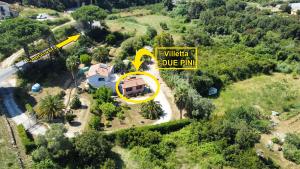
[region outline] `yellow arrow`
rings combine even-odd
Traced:
[[[64,40],[66,41],[61,42],[55,46],[58,48],[60,48],[72,42],[73,42],[77,41],[80,36],[80,34],[79,34],[72,36],[68,37],[68,39]]]
[[[141,58],[146,55],[150,56],[151,57],[155,60],[157,59],[155,57],[149,50],[145,49],[141,49],[137,51],[136,54],[134,62],[133,60],[132,63],[134,66],[136,70],[137,71],[138,71],[140,67],[143,62],[142,60],[141,62]]]
[[[25,62],[31,62],[37,60],[53,51],[58,49],[59,48],[60,48],[72,42],[73,42],[77,41],[80,36],[80,34],[78,34],[73,36],[67,37],[69,38],[65,40],[56,45],[46,49],[43,51],[34,55],[35,56],[32,56],[28,59],[29,58],[25,59]]]

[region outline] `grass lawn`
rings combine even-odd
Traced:
[[[118,14],[122,17],[135,16],[149,15],[151,12],[151,10],[143,9],[136,9],[132,10],[126,10]]]
[[[160,25],[160,23],[166,23],[169,29],[170,30],[164,30],[171,33],[175,41],[175,42],[181,39],[180,38],[181,34],[179,30],[182,26],[189,27],[193,25],[193,23],[183,23],[182,19],[174,18],[167,16],[156,14],[150,14],[149,10],[143,9],[134,9],[136,10],[121,12],[113,15],[115,15],[120,16],[120,18],[113,20],[106,20],[106,24],[107,24],[111,31],[117,31],[131,33],[135,33],[136,36],[142,35],[146,32],[147,26],[148,25],[149,25],[155,28],[158,32],[162,32],[163,30]]]
[[[16,152],[14,150],[10,142],[10,137],[8,131],[9,131],[6,125],[5,119],[4,119],[3,115],[0,115],[0,155],[0,169],[6,169],[8,168],[13,169],[17,169],[19,168],[19,164],[18,164]]]
[[[287,119],[299,113],[300,111],[300,102],[299,104],[300,96],[300,79],[293,79],[291,75],[282,74],[278,73],[274,73],[274,74],[270,76],[264,75],[254,77],[247,80],[241,81],[233,84],[229,86],[223,91],[221,93],[219,97],[213,101],[216,106],[215,113],[219,115],[224,113],[228,109],[241,105],[247,105],[259,107],[261,109],[267,114],[271,114],[271,110],[283,113],[280,115],[281,119]]]
[[[111,31],[116,32],[116,31],[124,33],[133,33],[137,36],[144,35],[146,31],[147,27],[146,25],[141,24],[137,22],[136,23],[134,19],[129,19],[119,18],[121,19],[111,20],[107,20],[106,23],[110,29]]]
[[[20,11],[19,16],[23,17],[27,17],[39,14],[40,13],[46,13],[50,15],[52,15],[56,13],[60,13],[56,11],[51,9],[43,8],[38,8],[26,7],[24,8],[23,8],[21,12]]]

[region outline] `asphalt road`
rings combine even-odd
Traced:
[[[0,68],[0,95],[2,95],[4,99],[4,104],[9,114],[9,116],[17,125],[22,124],[23,124],[24,128],[34,135],[43,134],[45,133],[47,129],[46,127],[42,125],[37,123],[35,119],[30,117],[23,112],[14,101],[13,92],[13,88],[16,86],[13,84],[11,84],[6,80],[14,74],[20,69],[20,70],[25,69],[27,65],[24,61],[20,61],[14,65],[6,68]]]

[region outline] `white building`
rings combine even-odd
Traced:
[[[0,20],[1,20],[12,17],[18,16],[18,13],[17,12],[10,9],[9,4],[4,2],[0,1]]]
[[[114,70],[113,66],[109,66],[105,64],[100,63],[98,64],[92,65],[89,70],[86,74],[87,79],[87,83],[91,85],[92,87],[97,88],[101,87],[102,86],[106,86],[111,87],[114,91],[114,84],[115,78],[113,72],[114,74]]]

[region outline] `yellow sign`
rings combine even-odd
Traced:
[[[128,102],[137,103],[141,103],[150,101],[154,99],[158,94],[160,90],[160,86],[159,82],[156,77],[151,74],[147,72],[132,72],[125,74],[120,77],[116,83],[115,87],[116,91],[116,92],[120,98]],[[143,100],[137,100],[131,99],[126,97],[120,92],[119,87],[120,82],[128,76],[130,76],[131,75],[144,75],[149,77],[155,81],[157,88],[154,94],[151,96]]]
[[[33,56],[28,59],[27,57],[25,60],[27,62],[31,62],[37,60],[46,55],[59,48],[61,48],[66,45],[72,42],[73,42],[77,41],[80,36],[80,34],[78,34],[73,36],[67,37],[69,38],[65,40],[56,45],[46,49],[43,51]]]
[[[155,49],[155,54],[157,61],[158,69],[172,69],[174,70],[179,69],[188,70],[193,69],[197,69],[198,59],[197,54],[198,52],[196,47],[158,47],[156,48]]]

